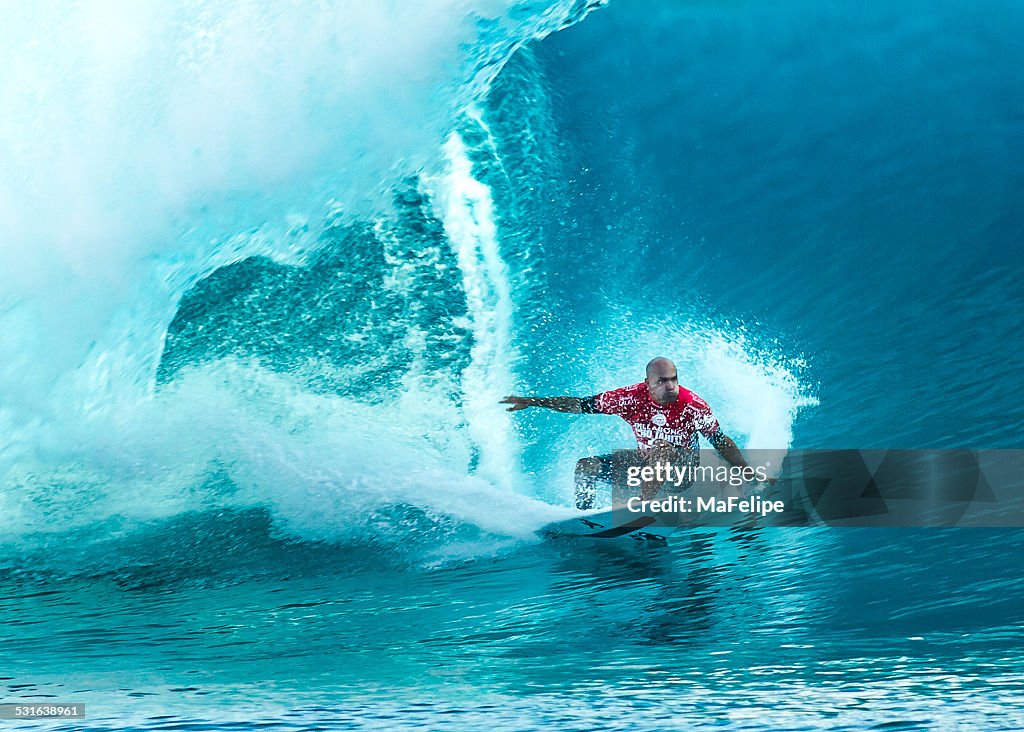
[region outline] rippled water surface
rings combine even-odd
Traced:
[[[260,577],[240,563],[212,574],[170,577],[156,568],[58,581],[6,577],[2,588],[8,631],[3,641],[8,699],[84,701],[90,729],[132,726],[156,729],[224,721],[284,728],[374,726],[536,727],[734,726],[744,729],[941,725],[953,718],[972,727],[1014,729],[1024,717],[1019,701],[1024,690],[1015,562],[1024,544],[1021,532],[805,529],[749,531],[699,530],[674,539],[669,547],[599,548],[573,540],[521,546],[504,557],[428,571],[408,566],[345,571],[346,556],[368,549],[316,549],[316,562],[301,576],[288,573],[308,560],[286,546]]]

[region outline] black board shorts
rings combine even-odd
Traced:
[[[609,484],[615,488],[623,488],[628,485],[629,467],[642,468],[648,464],[647,459],[638,449],[625,449],[593,457],[600,462],[600,468],[596,480]],[[695,451],[682,453],[682,461],[674,464],[698,466],[700,461],[699,452]],[[692,485],[692,481],[687,481],[681,484],[671,486],[677,490],[684,490]]]
[[[647,464],[642,453],[637,449],[625,449],[606,454],[593,457],[600,462],[600,468],[596,478],[600,481],[621,486],[625,486],[629,467],[641,467]]]

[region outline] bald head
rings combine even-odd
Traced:
[[[649,379],[653,373],[659,373],[669,368],[674,374],[676,370],[675,364],[667,358],[663,357],[657,357],[648,362],[646,369],[646,375]]]
[[[646,366],[646,382],[650,395],[655,402],[666,404],[677,401],[679,394],[679,388],[677,370],[675,364],[670,360],[664,357],[658,357],[651,360]]]

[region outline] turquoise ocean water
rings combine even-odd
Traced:
[[[741,448],[1022,448],[1021,243],[1024,238],[1024,11],[1017,3],[640,2],[452,2],[378,7],[363,3],[36,4],[10,8],[1,34],[0,123],[0,510],[0,703],[84,702],[87,718],[68,723],[3,722],[20,728],[115,729],[1019,729],[1024,727],[1024,529],[702,529],[677,534],[668,547],[630,551],[538,539],[537,528],[571,514],[573,463],[629,444],[628,427],[612,418],[505,412],[496,402],[508,393],[585,395],[638,381],[651,355],[674,358],[683,384],[705,397]]]

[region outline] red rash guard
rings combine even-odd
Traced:
[[[628,423],[634,432],[641,453],[647,453],[653,446],[655,440],[664,440],[674,445],[690,450],[698,450],[697,432],[711,440],[720,428],[707,403],[693,392],[681,387],[676,401],[668,404],[660,404],[654,401],[649,392],[646,383],[642,382],[635,385],[608,391],[585,400],[585,407],[591,407],[594,413],[618,415]]]

